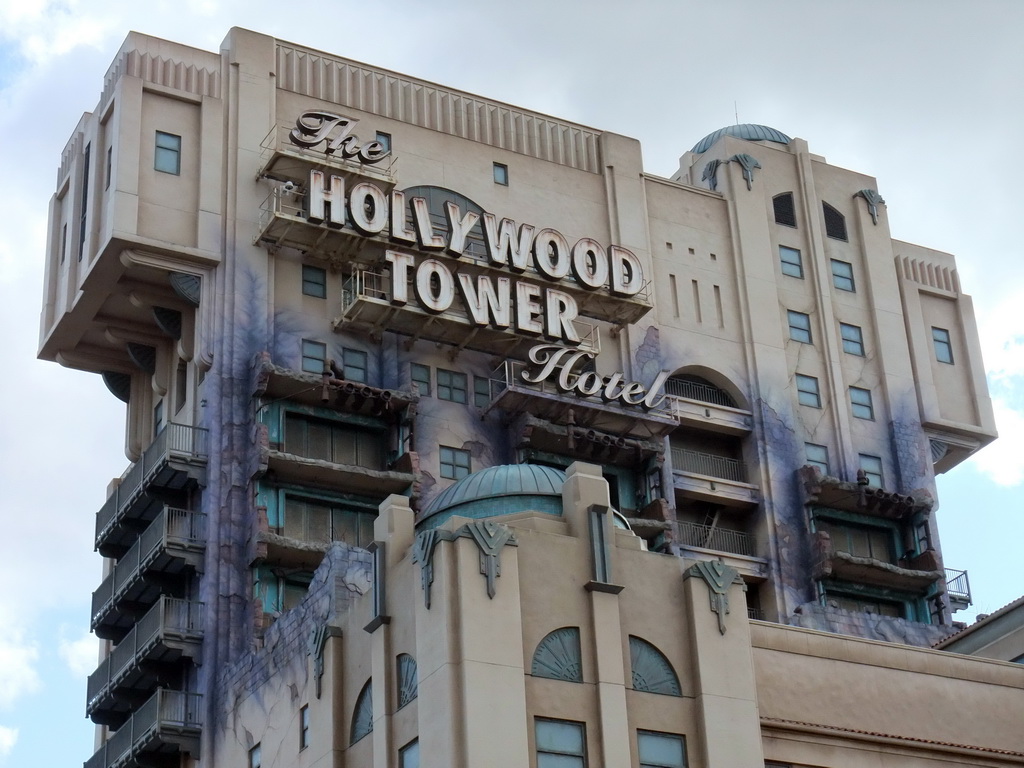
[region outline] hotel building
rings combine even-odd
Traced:
[[[127,467],[97,514],[95,547],[108,563],[92,602],[92,627],[105,649],[87,688],[87,713],[101,728],[88,768],[140,766],[677,766],[1018,765],[1024,762],[1024,668],[928,649],[956,631],[952,613],[971,602],[967,574],[943,563],[936,521],[935,479],[996,437],[971,300],[961,289],[952,255],[892,239],[887,208],[874,178],[830,165],[803,141],[762,125],[731,125],[698,141],[669,179],[645,173],[637,141],[235,28],[215,54],[132,32],[112,61],[95,111],[83,116],[62,155],[51,209],[39,356],[98,374],[127,408]]]

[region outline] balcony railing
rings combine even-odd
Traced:
[[[751,536],[743,532],[684,521],[677,521],[677,530],[678,540],[681,545],[702,548],[722,552],[752,557],[756,556],[753,540]]]
[[[426,339],[493,352],[501,341],[521,341],[520,337],[508,330],[477,325],[461,302],[456,302],[441,314],[431,314],[410,304],[404,307],[405,312],[396,314],[392,302],[392,278],[390,274],[366,270],[355,270],[343,285],[341,314],[338,323],[366,322],[372,325],[383,323],[391,330]],[[579,348],[596,354],[600,352],[600,329],[594,324],[578,318],[571,321],[580,340]],[[406,287],[407,295],[415,295],[414,280],[410,279]]]
[[[142,705],[100,748],[85,764],[83,768],[117,768],[121,766],[138,765],[137,757],[144,753],[166,745],[175,745],[182,751],[195,753],[198,747],[202,724],[202,696],[198,694],[160,689]]]
[[[162,553],[183,558],[192,553],[200,553],[205,546],[206,530],[206,514],[166,506],[140,536],[124,556],[117,562],[112,571],[93,594],[92,603],[92,624],[94,631],[106,612],[123,597],[130,587],[142,577],[147,569],[154,565]]]
[[[672,377],[665,382],[665,393],[670,396],[675,396],[731,408],[737,408],[735,401],[725,390],[706,384]]]
[[[173,458],[192,464],[205,463],[208,455],[208,433],[206,429],[168,422],[158,434],[151,445],[145,451],[141,459],[130,466],[122,476],[121,481],[96,515],[96,541],[97,547],[110,529],[122,520],[127,508],[167,464]]]
[[[689,449],[671,448],[671,455],[674,470],[693,473],[726,480],[743,483],[747,483],[747,471],[744,463],[736,459],[694,451]]]
[[[166,647],[173,646],[179,648],[188,643],[197,643],[202,639],[203,603],[162,596],[159,601],[127,634],[88,678],[87,689],[87,713],[91,716],[101,700],[123,681],[130,671],[153,650],[161,644]]]
[[[946,568],[945,571],[945,577],[947,594],[952,602],[962,604],[966,607],[972,604],[972,597],[968,577],[968,572]]]

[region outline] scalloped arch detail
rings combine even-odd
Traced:
[[[635,690],[674,696],[682,696],[679,680],[670,662],[656,647],[641,638],[630,636],[629,641],[632,683]]]
[[[576,682],[583,682],[580,637],[579,627],[563,627],[547,634],[539,643],[533,657],[530,674],[537,677]]]

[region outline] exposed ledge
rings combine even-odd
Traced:
[[[797,469],[804,494],[805,504],[899,520],[908,518],[918,513],[929,513],[934,505],[934,498],[927,490],[917,489],[908,494],[893,493],[861,483],[843,481],[835,477],[823,475],[817,467],[808,465]]]

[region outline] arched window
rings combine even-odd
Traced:
[[[372,677],[366,683],[358,695],[352,717],[350,744],[354,744],[373,731]]]
[[[437,233],[449,234],[449,223],[445,203],[450,201],[457,206],[463,217],[468,211],[481,215],[485,212],[482,207],[463,195],[445,188],[427,185],[409,187],[403,191],[407,206],[406,215],[407,225],[413,228],[414,222],[411,201],[414,197],[426,198],[432,226]],[[478,220],[467,235],[464,253],[471,258],[484,260],[487,256],[483,233],[482,222]]]
[[[634,690],[674,696],[682,696],[679,680],[672,666],[665,656],[655,646],[640,638],[630,635],[629,640],[632,682]]]
[[[683,374],[670,377],[666,382],[665,389],[666,394],[732,408],[737,408],[736,400],[725,390],[716,386],[706,379],[700,376]]]
[[[417,664],[414,658],[408,654],[400,654],[397,658],[397,690],[398,710],[418,697],[418,675]]]
[[[792,192],[788,192],[775,196],[773,199],[774,215],[776,223],[792,227],[797,227],[794,199]]]
[[[844,241],[848,240],[845,218],[838,210],[826,202],[822,203],[826,234],[828,237]]]
[[[548,633],[539,643],[533,657],[531,671],[532,676],[583,683],[582,671],[580,637],[579,629],[575,627],[564,627]]]

